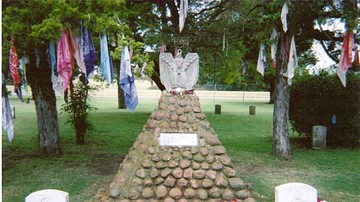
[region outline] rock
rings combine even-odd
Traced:
[[[208,179],[204,179],[202,182],[202,184],[201,184],[203,188],[207,189],[213,187],[214,183],[212,180]]]
[[[202,200],[206,200],[208,198],[208,194],[206,190],[204,189],[199,189],[197,192],[197,194],[198,198]]]
[[[219,155],[227,153],[226,152],[226,151],[224,147],[222,146],[214,146],[213,149],[215,154]]]
[[[182,159],[180,162],[180,167],[184,169],[189,167],[190,165],[190,161],[186,159]]]
[[[230,185],[230,187],[236,191],[244,189],[246,186],[246,185],[241,179],[237,178],[229,178],[228,181]]]
[[[175,202],[175,200],[169,197],[168,197],[164,199],[164,202]]]
[[[182,191],[178,188],[174,187],[176,188],[172,188],[169,193],[169,196],[174,199],[178,199],[182,197]]]
[[[154,129],[157,125],[157,121],[153,119],[152,119],[148,121],[147,126],[149,129]]]
[[[144,178],[145,178],[147,174],[146,173],[145,169],[142,168],[137,171],[136,172],[136,176],[143,179]]]
[[[172,171],[172,169],[168,168],[164,168],[166,169],[161,170],[161,176],[164,178],[168,177],[168,176]]]
[[[142,167],[145,168],[151,168],[153,166],[153,162],[151,160],[147,159],[145,159],[142,163]]]
[[[163,185],[161,185],[157,187],[155,193],[157,198],[161,199],[166,197],[168,192],[167,193],[167,188]]]
[[[196,179],[201,179],[205,178],[206,174],[206,171],[201,169],[199,170],[195,170],[193,173],[193,177]]]
[[[162,169],[168,166],[166,164],[164,161],[160,161],[156,163],[155,166],[155,167],[159,169]]]
[[[177,168],[173,170],[172,175],[177,179],[181,178],[183,175],[183,170],[181,168]]]
[[[202,157],[202,155],[198,153],[198,155],[197,153],[194,157],[193,155],[193,160],[195,160],[195,161],[200,163],[204,161],[205,159],[203,155]]]
[[[178,161],[174,160],[170,160],[168,163],[168,167],[170,168],[174,168],[178,166]]]
[[[153,147],[149,147],[147,150],[148,154],[155,154],[156,153],[156,149]]]
[[[129,192],[129,198],[133,200],[138,199],[140,197],[140,193],[136,190],[137,189],[131,188]]]
[[[233,169],[229,167],[225,167],[223,170],[224,174],[228,177],[235,177],[236,175],[236,171]]]
[[[148,199],[152,197],[153,197],[154,193],[152,189],[148,187],[147,187],[143,189],[142,194],[141,194],[143,198]]]
[[[208,162],[202,162],[201,164],[201,168],[204,170],[206,170],[210,169],[210,166]]]
[[[198,113],[196,116],[196,118],[200,119],[201,120],[205,119],[206,117],[204,113],[200,113],[201,112],[201,108],[196,106],[196,107],[193,108],[193,111],[196,113]]]
[[[221,189],[220,189],[217,187],[211,187],[213,188],[209,189],[208,193],[211,198],[217,198],[221,196]]]
[[[178,120],[181,122],[186,123],[188,121],[188,117],[186,115],[183,115],[179,116]]]
[[[153,185],[153,182],[151,178],[149,177],[148,177],[144,179],[143,184],[145,187],[148,187]]]
[[[155,177],[159,176],[160,173],[158,169],[154,168],[152,170],[151,168],[150,174],[149,174],[151,178],[157,178]]]
[[[220,145],[220,141],[218,139],[214,134],[208,133],[204,135],[205,142],[210,145],[212,146],[219,145]]]
[[[191,188],[186,188],[188,189],[185,189],[184,193],[184,197],[188,199],[190,199],[194,198],[195,194],[196,196],[196,191],[195,190]]]
[[[220,174],[216,177],[215,181],[215,185],[221,188],[224,188],[228,186],[228,182],[226,177],[222,174]]]
[[[160,177],[158,177],[154,180],[154,184],[157,185],[158,185],[164,182],[164,178]]]
[[[212,180],[216,179],[216,171],[212,170],[208,170],[206,173],[207,178],[211,179]]]
[[[170,116],[170,120],[174,122],[176,122],[178,119],[178,115],[176,114],[171,114]]]
[[[210,155],[210,153],[206,158],[205,160],[209,163],[213,163],[215,160],[216,159],[214,155]]]
[[[193,161],[192,164],[192,168],[195,170],[199,169],[201,166],[199,163]]]
[[[245,199],[249,197],[250,196],[250,192],[247,190],[239,190],[241,191],[237,191],[235,194],[237,198],[241,199]]]
[[[176,185],[181,188],[183,188],[187,187],[188,183],[188,180],[187,180],[183,178],[182,178],[178,180],[177,179],[177,184]]]
[[[192,168],[188,168],[184,170],[183,177],[186,179],[191,179],[193,174],[193,169]]]
[[[210,153],[209,152],[207,148],[201,148],[200,150],[200,154],[204,156],[206,156]]]
[[[256,200],[254,198],[250,197],[246,199],[242,202],[256,202]]]
[[[183,110],[184,110],[184,113],[189,113],[193,111],[192,107],[190,106],[185,106]]]
[[[214,170],[218,171],[222,169],[223,167],[223,165],[219,162],[215,161],[217,162],[212,163],[211,168]]]
[[[191,152],[189,151],[184,151],[182,154],[183,158],[186,159],[191,160],[193,157]]]
[[[224,189],[222,194],[222,198],[226,200],[230,200],[234,198],[234,194],[230,189],[226,188],[227,189]]]
[[[193,154],[197,154],[199,151],[199,147],[192,147],[191,150],[192,155]]]
[[[191,179],[190,182],[191,187],[195,189],[199,188],[200,187],[200,183],[199,180]]]
[[[223,165],[230,166],[231,164],[231,160],[228,156],[224,155],[223,155],[219,157],[218,156],[219,163],[220,161]]]
[[[159,162],[160,161],[160,157],[157,155],[155,154],[151,156],[151,160],[154,162]]]
[[[170,176],[166,178],[164,182],[164,185],[168,187],[174,187],[176,180],[176,179],[171,176]]]
[[[111,188],[110,191],[110,196],[113,198],[118,198],[120,196],[121,192],[122,191],[118,188]]]
[[[143,180],[137,177],[134,177],[133,181],[132,179],[132,184],[135,186],[141,186],[143,182],[141,181]]]

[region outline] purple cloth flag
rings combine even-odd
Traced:
[[[127,46],[125,46],[121,56],[119,78],[120,80],[119,84],[123,91],[124,91],[125,103],[128,109],[132,112],[134,112],[136,107],[138,103],[138,99],[136,89],[134,76],[131,71],[130,58],[129,51]]]
[[[8,137],[8,141],[11,142],[12,142],[14,135],[14,127],[13,123],[11,110],[9,102],[8,96],[4,93],[2,97],[2,128],[5,130]]]
[[[87,76],[92,72],[94,71],[94,62],[96,59],[96,55],[94,46],[92,38],[89,30],[85,27],[83,27],[82,34],[82,44],[84,60],[86,68],[86,74]]]

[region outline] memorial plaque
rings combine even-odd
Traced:
[[[313,187],[309,185],[301,183],[288,183],[276,187],[275,190],[275,202],[317,202],[317,190]]]
[[[191,133],[160,133],[160,135],[158,141],[160,146],[168,146],[177,147],[194,146],[198,146],[198,139],[197,134]]]

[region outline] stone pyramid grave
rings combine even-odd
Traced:
[[[159,100],[157,109],[153,112],[127,155],[121,164],[118,171],[109,187],[100,189],[95,197],[95,201],[110,202],[149,201],[164,201],[168,202],[175,201],[215,201],[238,201],[251,202],[255,201],[248,189],[248,185],[238,178],[232,162],[208,121],[205,114],[201,111],[199,99],[195,94],[172,95],[164,92]]]

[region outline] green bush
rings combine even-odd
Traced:
[[[70,124],[74,127],[76,134],[76,144],[84,144],[85,138],[86,133],[92,130],[93,125],[88,119],[90,112],[96,110],[97,108],[93,106],[89,103],[89,91],[93,91],[98,90],[98,86],[93,87],[89,85],[85,85],[81,82],[77,82],[75,86],[74,85],[73,95],[70,95],[70,100],[62,105],[61,111],[67,113],[67,119],[66,123]]]
[[[360,75],[349,72],[347,76],[347,86],[344,88],[339,79],[336,75],[330,75],[323,72],[318,76],[305,76],[291,86],[290,95],[290,104],[289,117],[292,124],[296,131],[301,135],[305,135],[311,138],[312,126],[317,125],[322,125],[327,127],[327,144],[331,146],[359,146],[360,134]]]

